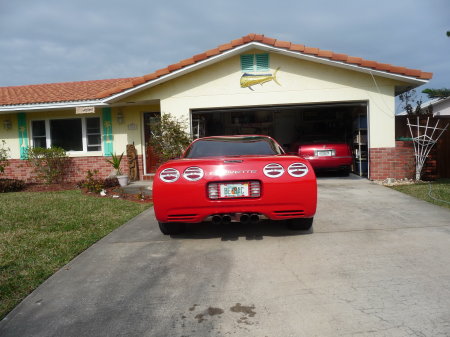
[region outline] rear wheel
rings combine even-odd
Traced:
[[[185,227],[183,223],[179,223],[175,222],[171,223],[167,223],[157,222],[159,223],[159,227],[161,231],[164,235],[171,235],[178,234],[182,232],[183,232],[184,228]]]
[[[295,219],[291,219],[287,220],[287,225],[289,229],[294,230],[310,230],[312,226],[314,218],[293,218]]]

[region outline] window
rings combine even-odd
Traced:
[[[44,119],[39,121],[33,121],[32,124],[32,132],[33,138],[32,136],[33,143],[33,147],[39,147],[46,148],[46,130],[45,123]]]
[[[84,152],[101,151],[101,137],[100,118],[96,117],[91,117],[87,118],[78,118],[60,119],[40,120],[32,121],[31,124],[33,147],[49,147],[53,146],[60,147],[69,152]]]
[[[247,54],[241,55],[241,70],[244,72],[265,72],[269,71],[269,54],[265,53],[266,54]]]

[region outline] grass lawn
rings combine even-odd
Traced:
[[[433,200],[429,195],[430,189],[429,183],[423,183],[408,185],[392,186],[391,188],[404,193],[437,205],[445,207],[450,208],[450,179],[441,179],[431,183],[431,196],[437,199],[443,200],[449,203]]]
[[[129,201],[106,198],[99,198],[86,195],[77,190],[55,192],[28,192],[6,193],[0,195],[0,319],[16,306],[19,302],[50,276],[76,256],[97,241],[150,206],[149,204],[140,204]]]

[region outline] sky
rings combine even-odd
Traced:
[[[0,0],[0,86],[9,86],[141,76],[251,33],[263,34],[269,37],[376,61],[435,73],[433,79],[426,85],[417,89],[450,87],[450,38],[446,36],[446,31],[450,30],[450,0],[380,0],[376,1],[360,0],[315,0],[311,1],[301,0],[238,0],[126,0]]]

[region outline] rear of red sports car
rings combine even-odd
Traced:
[[[287,220],[290,227],[296,229],[307,229],[311,227],[316,208],[317,198],[317,187],[315,174],[308,161],[297,156],[284,154],[282,149],[272,138],[265,136],[226,136],[202,138],[194,141],[186,151],[182,159],[167,162],[159,168],[154,178],[153,195],[155,214],[163,234],[174,234],[180,231],[183,223],[196,223],[206,221],[225,224],[230,222],[255,223],[262,219]]]

